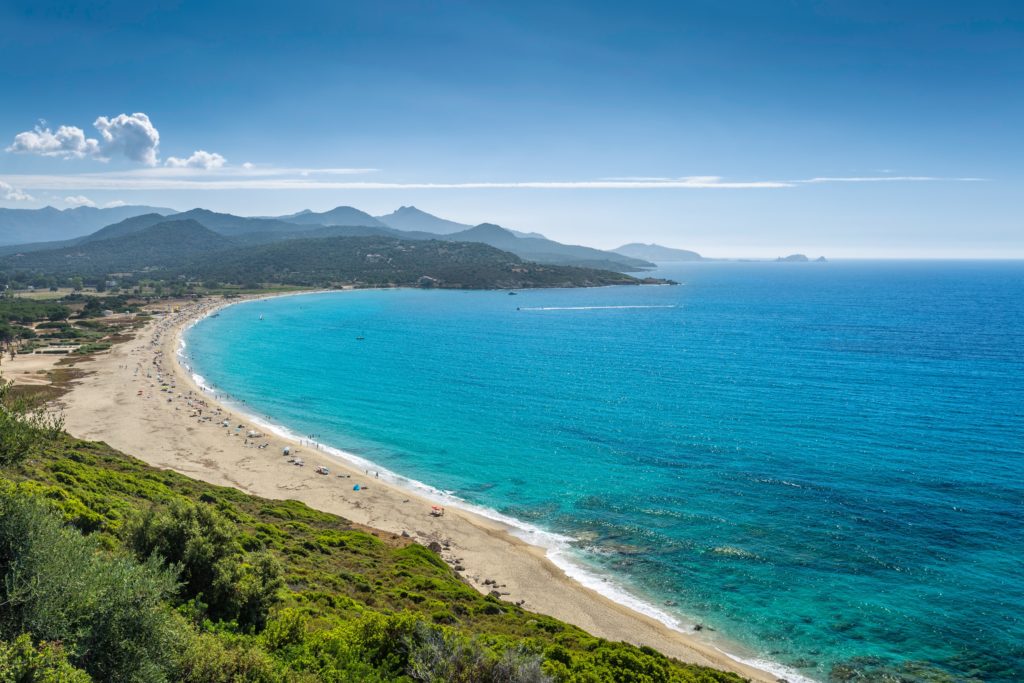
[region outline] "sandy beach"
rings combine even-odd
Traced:
[[[408,535],[422,544],[440,543],[447,563],[462,566],[461,576],[484,594],[497,589],[502,599],[574,624],[600,637],[651,646],[674,658],[736,672],[758,683],[774,683],[779,677],[734,660],[697,635],[679,632],[652,618],[617,603],[580,584],[544,556],[544,550],[518,539],[505,524],[450,506],[440,518],[430,515],[433,502],[396,482],[388,481],[307,444],[269,433],[249,438],[249,432],[264,430],[244,416],[218,403],[210,392],[198,387],[176,358],[181,333],[191,323],[221,303],[202,300],[156,318],[129,340],[79,366],[89,371],[62,399],[68,433],[81,438],[103,441],[154,466],[171,469],[191,477],[271,499],[293,499],[387,533]],[[25,355],[3,364],[4,376],[17,382],[40,382],[41,373],[60,357]],[[316,471],[322,466],[330,470],[327,476]],[[289,462],[298,457],[303,466]]]

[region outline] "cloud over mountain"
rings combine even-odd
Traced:
[[[122,154],[129,159],[152,166],[158,163],[158,147],[160,140],[159,133],[146,114],[140,112],[129,115],[123,113],[111,119],[104,116],[98,117],[93,124],[102,137],[102,154],[108,158],[113,154]]]
[[[98,134],[96,138],[87,137],[84,130],[76,126],[62,125],[54,131],[44,122],[40,122],[34,129],[18,133],[11,144],[6,148],[6,152],[70,159],[90,158],[102,161],[108,161],[113,158],[123,158],[153,167],[159,164],[160,133],[146,113],[138,112],[130,114],[123,113],[113,117],[100,116],[92,123]],[[222,155],[199,149],[187,158],[169,157],[165,165],[173,168],[218,169],[225,165],[226,160]]]
[[[168,157],[165,163],[166,166],[178,168],[217,169],[223,167],[226,162],[226,158],[217,153],[211,153],[204,150],[196,150],[189,158]]]
[[[95,208],[97,206],[95,202],[89,198],[83,195],[73,195],[64,197],[63,202],[70,207],[81,207],[83,206]]]
[[[7,183],[0,181],[0,199],[8,201],[34,201],[34,197],[14,187]]]
[[[101,153],[97,139],[86,138],[84,131],[80,128],[73,126],[60,126],[55,132],[41,124],[30,131],[25,131],[17,134],[12,144],[5,149],[9,152],[33,154],[44,156],[66,158],[80,158],[88,156],[97,156]]]

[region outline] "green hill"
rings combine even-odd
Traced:
[[[253,281],[310,286],[331,286],[340,284],[418,286],[424,285],[451,288],[509,288],[585,286],[638,283],[635,278],[615,272],[592,269],[542,265],[526,262],[514,255],[484,244],[435,240],[409,241],[386,237],[368,236],[293,240],[227,252],[213,256],[195,264],[193,271],[197,278],[226,282]]]
[[[182,282],[212,282],[252,286],[275,284],[302,286],[432,286],[450,288],[513,288],[583,286],[638,283],[636,279],[620,273],[595,269],[548,266],[527,262],[510,253],[479,243],[421,240],[413,241],[372,234],[389,228],[335,226],[303,228],[305,238],[283,239],[274,232],[227,238],[191,219],[164,221],[148,226],[157,217],[141,216],[107,228],[71,246],[15,254],[0,258],[0,270],[17,277],[19,273],[34,273],[69,280],[79,276],[87,283],[100,283],[111,275],[127,286],[142,279]]]
[[[0,268],[12,270],[40,271],[48,274],[77,275],[89,278],[102,277],[111,273],[135,273],[172,269],[213,252],[224,250],[232,245],[231,241],[192,220],[165,220],[137,231],[57,249],[38,251],[8,256],[0,260]]]
[[[435,681],[513,683],[631,681],[685,683],[741,683],[738,676],[671,660],[652,649],[598,639],[578,628],[476,592],[433,551],[403,538],[371,531],[294,501],[266,500],[148,466],[101,443],[74,440],[14,411],[0,412],[0,662],[0,680],[84,683],[88,681],[218,683],[299,683],[357,681]],[[0,400],[10,407],[10,393],[0,388]]]

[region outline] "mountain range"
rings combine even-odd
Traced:
[[[0,256],[0,275],[5,283],[19,288],[33,282],[40,286],[98,285],[112,279],[129,288],[148,282],[167,282],[180,287],[197,281],[212,289],[225,285],[259,288],[266,284],[314,287],[361,286],[407,286],[461,288],[511,288],[588,286],[618,284],[641,284],[640,280],[618,272],[591,268],[537,264],[492,246],[469,241],[399,239],[388,235],[316,235],[324,231],[357,231],[365,228],[332,225],[311,231],[293,229],[290,239],[265,241],[266,232],[242,232],[232,237],[206,227],[196,220],[194,211],[166,217],[151,213],[133,217],[62,246]],[[274,219],[240,219],[221,214],[213,220],[223,230],[243,231],[249,221],[274,223]]]
[[[0,208],[0,245],[9,245],[66,240],[86,235],[100,228],[140,214],[154,213],[164,215],[176,213],[173,209],[145,206],[126,205],[117,207],[99,208],[85,206],[61,210],[49,206],[39,209],[18,209]]]
[[[614,252],[556,242],[536,233],[523,233],[488,223],[471,226],[437,217],[413,207],[402,207],[391,214],[375,217],[353,207],[342,206],[320,213],[307,210],[279,217],[244,217],[198,208],[183,212],[140,206],[111,209],[70,209],[62,211],[51,208],[35,210],[0,209],[0,232],[0,256],[65,248],[145,229],[172,216],[177,221],[193,220],[217,234],[251,245],[298,239],[334,237],[387,237],[411,241],[433,240],[482,243],[511,253],[523,259],[546,265],[565,265],[635,273],[655,266],[649,261]],[[118,222],[105,222],[103,216],[120,215]]]

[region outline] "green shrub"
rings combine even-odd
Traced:
[[[7,466],[22,461],[41,446],[57,437],[63,428],[63,418],[47,413],[42,405],[33,403],[22,397],[15,396],[12,392],[13,382],[0,380],[0,466]]]
[[[27,634],[23,634],[11,642],[0,641],[0,683],[89,683],[93,680],[87,673],[73,666],[67,659],[67,654],[59,644],[44,642],[35,647]]]
[[[67,649],[71,663],[103,681],[164,681],[177,638],[165,599],[175,587],[174,575],[152,562],[141,564],[130,558],[103,553],[94,541],[63,525],[61,518],[42,503],[8,486],[0,492],[0,605],[0,638],[10,640],[28,632],[42,641],[60,641]]]
[[[198,504],[176,499],[162,511],[152,507],[127,527],[126,536],[129,546],[139,558],[153,558],[178,568],[181,581],[181,596],[187,600],[199,599],[206,605],[211,618],[217,620],[234,620],[245,630],[261,630],[265,624],[270,607],[276,602],[278,589],[282,586],[280,563],[266,552],[246,553],[238,542],[238,529],[219,510],[209,504]]]

